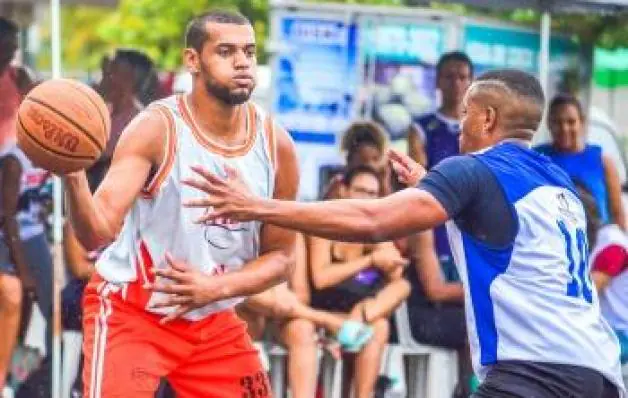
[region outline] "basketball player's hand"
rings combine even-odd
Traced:
[[[200,166],[193,166],[192,169],[200,178],[196,178],[183,180],[183,183],[204,192],[209,194],[203,198],[194,199],[184,202],[183,205],[187,207],[198,207],[211,209],[195,222],[200,223],[204,223],[220,219],[226,219],[236,221],[249,221],[253,219],[258,199],[249,191],[238,172],[238,171],[225,165],[227,178],[222,178],[212,173]]]
[[[409,187],[413,187],[416,186],[426,173],[425,168],[413,160],[408,156],[396,150],[390,149],[388,154],[391,164],[397,175],[400,182]]]
[[[169,268],[157,269],[152,270],[158,276],[170,280],[170,283],[156,282],[148,287],[154,291],[168,294],[168,297],[159,302],[152,305],[152,308],[164,308],[173,307],[174,311],[162,319],[160,323],[165,324],[184,315],[190,311],[216,301],[221,298],[216,294],[223,290],[216,283],[216,278],[203,273],[190,267],[183,262],[175,259],[168,253],[166,253],[166,258]]]

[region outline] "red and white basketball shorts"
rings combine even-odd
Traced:
[[[237,318],[233,309],[217,313],[199,321],[176,320],[166,325],[159,325],[160,316],[148,312],[122,297],[120,288],[103,281],[97,274],[86,288],[84,296],[84,373],[84,398],[153,398],[162,377],[167,378],[179,398],[266,398],[272,396],[266,374],[262,367],[258,354],[247,333],[245,323]]]

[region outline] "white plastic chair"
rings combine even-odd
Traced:
[[[457,364],[457,353],[453,350],[444,349],[439,347],[429,346],[420,344],[414,340],[411,331],[407,304],[405,300],[397,309],[394,314],[399,342],[404,354],[408,358],[409,366],[409,373],[406,379],[409,398],[447,398],[451,397],[458,381]]]
[[[286,360],[288,353],[287,348],[272,342],[256,342],[255,345],[258,350],[264,369],[270,372],[270,381],[274,397],[283,398],[287,396],[287,381]],[[336,361],[328,354],[319,349],[317,353],[320,365],[319,367],[322,374],[322,380],[325,398],[340,398],[342,381],[342,361]]]

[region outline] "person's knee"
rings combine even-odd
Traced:
[[[388,319],[380,318],[372,323],[371,325],[374,331],[374,339],[381,343],[387,343],[389,339],[390,327]]]
[[[313,323],[304,319],[294,319],[285,323],[282,327],[282,337],[286,346],[295,346],[314,345],[316,342],[316,334],[315,336],[316,329]]]
[[[21,282],[17,277],[5,275],[0,275],[0,307],[11,313],[21,311],[22,299],[22,286]]]

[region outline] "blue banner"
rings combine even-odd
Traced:
[[[366,26],[364,42],[364,52],[366,57],[373,57],[382,62],[395,62],[412,64],[419,63],[435,64],[442,52],[443,46],[443,34],[441,26],[428,26],[415,23],[398,23],[376,24],[372,23]]]
[[[292,135],[296,142],[307,142],[323,144],[334,144],[337,136],[353,118],[353,106],[358,76],[357,69],[356,26],[346,24],[343,20],[317,19],[293,16],[286,16],[281,21],[279,42],[280,48],[276,58],[272,104],[272,109],[278,120]]]
[[[480,73],[485,70],[495,68],[514,68],[523,70],[531,73],[538,74],[540,46],[540,35],[535,32],[527,32],[518,30],[474,25],[466,25],[464,32],[464,50],[471,58],[476,68],[476,73]],[[552,37],[550,43],[550,71],[559,72],[577,63],[578,51],[577,45],[565,37]]]
[[[464,51],[471,57],[478,72],[488,69],[497,68],[517,68],[532,73],[536,73],[538,68],[539,40],[539,35],[535,33],[518,31],[507,29],[477,26],[465,26],[465,37]]]

